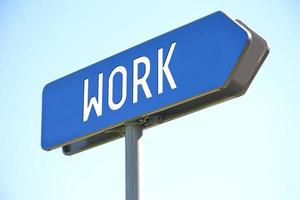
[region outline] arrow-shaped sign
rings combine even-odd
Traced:
[[[65,154],[73,154],[88,148],[119,138],[123,136],[123,126],[129,122],[140,121],[143,127],[147,127],[170,120],[219,102],[244,94],[256,73],[266,57],[269,49],[266,42],[241,22],[233,20],[220,11],[212,14],[138,45],[57,80],[52,82],[45,86],[43,93],[42,124],[42,149],[49,150],[63,146]]]

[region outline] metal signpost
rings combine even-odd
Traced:
[[[223,13],[219,11],[145,42],[50,83],[46,85],[43,91],[42,116],[42,148],[48,151],[62,146],[64,154],[71,155],[93,147],[125,136],[126,150],[126,200],[139,200],[139,140],[142,136],[143,129],[171,120],[206,107],[244,94],[269,52],[267,42],[239,20],[233,20]]]
[[[139,123],[134,122],[126,125],[125,130],[125,135],[126,157],[126,200],[138,200],[140,195],[139,192],[140,179],[139,170],[139,155],[140,157],[139,150],[139,139],[142,137],[143,129]]]

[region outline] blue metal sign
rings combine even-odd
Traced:
[[[205,107],[205,102],[209,103],[236,95],[240,90],[224,93],[220,97],[216,94],[221,94],[228,87],[233,84],[234,73],[238,72],[237,65],[241,62],[241,58],[249,48],[252,40],[252,35],[247,29],[221,12],[217,12],[208,16],[176,29],[89,66],[46,85],[43,91],[42,116],[42,148],[46,150],[78,142],[87,138],[97,136],[113,128],[117,128],[131,121],[145,118],[159,114],[166,116],[170,115],[179,116],[192,110],[199,104]],[[207,99],[201,102],[206,97]]]

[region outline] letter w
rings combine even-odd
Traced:
[[[95,96],[90,99],[90,102],[88,102],[88,95],[89,83],[89,79],[85,79],[84,82],[84,93],[83,112],[83,122],[87,121],[89,117],[90,112],[92,107],[94,107],[97,116],[101,116],[102,114],[102,104],[103,86],[103,75],[102,73],[98,75],[98,101]]]

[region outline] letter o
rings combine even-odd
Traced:
[[[127,93],[127,72],[125,67],[123,66],[118,66],[112,71],[109,77],[108,92],[108,101],[109,107],[113,110],[117,110],[122,107],[126,99]],[[121,100],[117,103],[116,104],[113,100],[113,82],[115,74],[118,74],[116,73],[121,73],[122,77],[122,96]]]

